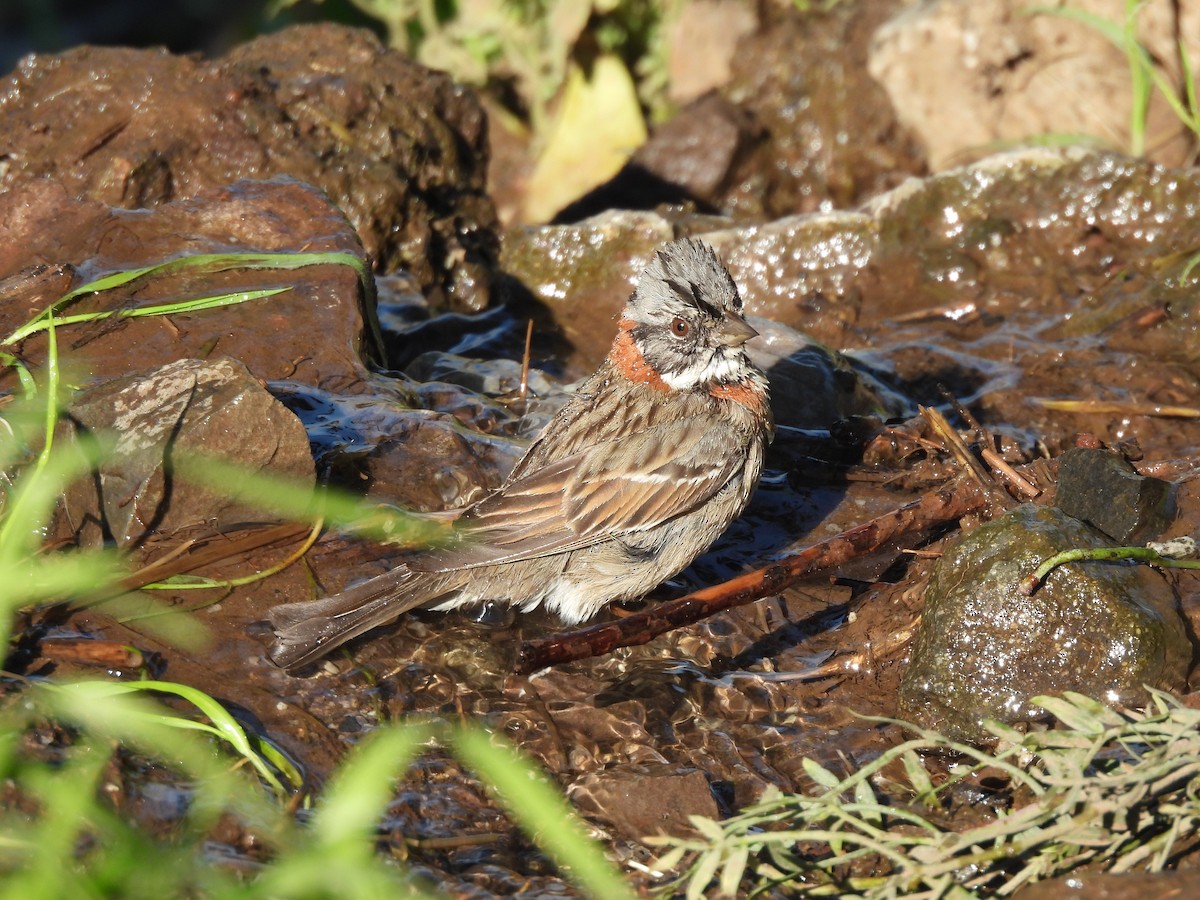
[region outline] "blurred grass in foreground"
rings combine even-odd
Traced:
[[[349,753],[319,798],[303,796],[300,773],[269,742],[249,733],[214,699],[187,685],[149,681],[27,679],[12,675],[0,678],[6,696],[0,704],[0,897],[324,897],[425,896],[403,867],[376,852],[378,822],[392,796],[393,784],[427,743],[436,742],[457,752],[532,839],[589,897],[620,898],[633,896],[554,786],[525,757],[470,723],[418,722],[377,729]],[[79,288],[30,321],[23,334],[44,330],[49,338],[47,365],[32,373],[9,353],[0,362],[18,368],[23,398],[0,398],[0,585],[0,645],[7,649],[17,614],[36,606],[94,594],[124,574],[115,554],[43,549],[46,526],[67,483],[86,473],[106,451],[100,442],[67,448],[55,445],[57,414],[68,405],[57,353],[56,329],[85,319],[63,317]],[[180,806],[154,835],[120,810],[124,773],[151,768],[169,769]],[[231,478],[227,466],[197,464],[188,473],[205,481],[239,485],[242,495],[271,497],[270,508],[298,517],[311,512],[312,492],[258,478]],[[385,537],[414,539],[404,518],[335,498],[321,511],[340,521],[381,520]],[[214,827],[230,815],[259,848],[261,859],[221,857],[211,844]],[[89,293],[126,283],[150,269],[115,276],[87,286]],[[199,715],[185,716],[156,699],[159,695],[186,700]],[[312,806],[307,825],[298,823],[292,808],[302,801]],[[147,315],[197,311],[184,300]],[[196,300],[202,309],[222,305],[222,297]],[[266,263],[289,269],[303,262],[271,259]],[[246,302],[264,295],[239,294],[228,302]],[[237,260],[222,256],[219,266],[235,265]],[[260,254],[248,264],[264,264]]]

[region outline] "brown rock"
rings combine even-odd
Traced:
[[[942,169],[991,152],[997,144],[1053,135],[1088,135],[1115,149],[1129,148],[1132,79],[1125,53],[1098,29],[1080,20],[1043,11],[1032,14],[1025,0],[989,0],[985,2],[935,2],[912,5],[878,30],[870,52],[869,71],[887,92],[900,120],[924,143],[932,169]],[[1191,59],[1200,58],[1200,12],[1194,4],[1143,4],[1137,11],[1137,36],[1177,96],[1183,96],[1177,39],[1186,40]],[[1194,138],[1155,90],[1146,121],[1147,155],[1171,166],[1186,163],[1194,149]],[[1072,0],[1070,7],[1122,27],[1127,5],[1111,0]]]
[[[655,130],[648,142],[635,153],[632,164],[640,166],[664,181],[682,188],[693,198],[714,207],[718,207],[728,183],[746,157],[763,140],[763,130],[750,114],[717,94],[710,94],[697,100],[673,119]]]
[[[587,777],[571,787],[570,795],[581,811],[609,824],[624,835],[636,839],[657,834],[681,835],[695,833],[688,817],[697,815],[716,819],[720,814],[703,772],[662,765],[604,771]]]
[[[240,182],[145,211],[111,208],[92,200],[73,200],[60,185],[41,179],[0,194],[0,277],[21,285],[0,304],[0,341],[73,288],[99,277],[198,254],[230,252],[330,252],[362,260],[362,248],[343,216],[318,189],[288,179],[264,182]],[[195,313],[82,323],[56,329],[62,361],[98,382],[178,360],[216,354],[236,358],[262,380],[295,378],[336,385],[361,378],[365,331],[362,288],[353,267],[331,264],[282,271],[250,268],[194,269],[148,274],[121,287],[77,300],[67,312],[129,309],[237,291],[289,287],[283,294]],[[20,355],[33,367],[47,352],[44,332],[19,342]],[[13,381],[14,373],[0,370],[0,389]]]
[[[365,461],[365,473],[371,485],[370,497],[400,504],[406,508],[424,511],[461,507],[478,500],[499,486],[523,451],[522,446],[514,442],[467,431],[451,416],[415,410],[396,415],[388,430],[388,436],[373,448]]]
[[[54,178],[72,195],[119,207],[140,208],[213,191],[239,179],[288,175],[321,187],[352,222],[377,269],[409,268],[426,289],[444,289],[462,307],[479,308],[487,302],[490,263],[495,259],[494,209],[486,194],[486,118],[474,97],[447,77],[384,48],[368,31],[322,25],[290,28],[241,45],[222,58],[212,61],[158,51],[83,46],[57,56],[32,55],[0,85],[6,124],[0,139],[0,189],[11,189],[41,178]]]
[[[174,474],[174,463],[203,453],[248,470],[293,479],[299,486],[312,485],[315,474],[306,432],[297,418],[265,390],[241,364],[225,358],[214,361],[180,360],[142,375],[132,375],[99,385],[79,396],[70,408],[69,419],[75,429],[115,440],[113,451],[104,455],[93,474],[74,483],[64,499],[64,514],[82,544],[95,546],[111,539],[123,548],[141,542],[152,534],[169,534],[195,525],[227,525],[245,520],[263,521],[263,511],[239,504],[225,492],[196,484]]]
[[[1108,537],[1054,508],[1026,504],[960,538],[938,561],[926,592],[925,606],[899,696],[899,716],[962,741],[988,740],[985,719],[1014,723],[1048,718],[1044,710],[1032,701],[1035,696],[1073,691],[1116,705],[1136,706],[1145,701],[1145,686],[1178,689],[1183,685],[1192,652],[1173,592],[1161,575],[1145,566],[1126,566],[1087,561],[1059,566],[1030,598],[1020,593],[1019,583],[1045,559],[1062,550],[1110,546]]]
[[[739,41],[758,26],[758,15],[753,5],[734,0],[694,0],[679,7],[677,17],[668,30],[668,89],[671,100],[676,103],[687,103],[724,84],[730,76]]]
[[[768,136],[734,175],[719,207],[739,219],[764,220],[795,213],[853,206],[898,184],[908,176],[925,172],[925,159],[918,144],[898,120],[886,92],[867,74],[866,63],[871,36],[894,7],[889,1],[860,4],[838,4],[825,15],[799,10],[788,4],[766,5],[775,20],[740,42],[728,84],[720,90],[722,95],[748,112]]]

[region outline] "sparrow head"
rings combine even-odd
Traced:
[[[742,318],[742,302],[732,277],[710,247],[698,241],[683,239],[666,245],[646,267],[622,317],[643,360],[668,387],[677,390],[701,389],[741,381],[758,373],[742,346],[758,333]]]

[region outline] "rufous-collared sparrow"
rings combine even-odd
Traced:
[[[458,520],[460,541],[411,556],[395,568],[328,598],[277,606],[269,616],[278,637],[270,656],[280,666],[299,669],[343,643],[420,605],[443,610],[488,601],[503,601],[527,610],[543,604],[570,625],[591,617],[610,601],[637,598],[680,571],[714,542],[745,507],[761,473],[765,446],[774,434],[766,377],[749,359],[743,345],[757,333],[742,318],[742,302],[731,276],[708,245],[687,238],[666,245],[647,266],[618,323],[618,332],[606,359],[556,414],[498,490],[466,510]]]

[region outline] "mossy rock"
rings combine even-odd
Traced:
[[[1065,549],[1110,546],[1104,535],[1053,507],[1024,505],[967,535],[941,558],[927,588],[925,610],[899,697],[899,715],[967,742],[983,738],[982,721],[990,717],[1008,723],[1043,718],[1044,711],[1029,702],[1035,695],[1075,691],[1115,704],[1136,705],[1143,699],[1145,685],[1172,689],[1182,686],[1192,651],[1171,589],[1157,570],[1120,562],[1086,562],[1059,566],[1032,597],[1023,596],[1017,586],[1043,559]]]

